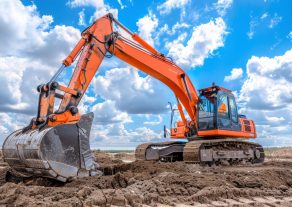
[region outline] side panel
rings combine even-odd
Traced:
[[[215,129],[213,130],[209,130],[199,131],[198,134],[199,137],[229,137],[246,138],[256,138],[256,134],[252,132],[239,131],[225,130],[219,129]]]
[[[256,138],[257,134],[256,133],[256,128],[254,122],[251,120],[246,119],[244,118],[240,118],[239,120],[241,124],[241,131],[246,133],[250,133],[254,134],[254,138]]]

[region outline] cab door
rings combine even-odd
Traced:
[[[238,112],[237,107],[234,96],[230,94],[228,97],[229,106],[230,116],[231,126],[231,130],[235,130],[240,131],[241,129],[238,116]]]
[[[217,125],[218,129],[227,129],[229,130],[231,126],[230,114],[229,107],[228,98],[228,94],[225,93],[220,91],[219,93],[218,91],[217,104]]]
[[[239,124],[237,108],[234,97],[233,95],[222,91],[218,93],[217,106],[217,125],[218,129],[234,130],[238,131],[240,130],[240,126]]]

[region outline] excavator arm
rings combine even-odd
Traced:
[[[36,118],[40,122],[46,122],[46,117],[48,118],[47,125],[54,126],[68,122],[73,122],[80,119],[77,107],[81,99],[104,58],[109,54],[114,55],[120,59],[159,80],[169,87],[173,91],[177,98],[178,102],[178,107],[182,121],[179,132],[176,130],[172,130],[171,137],[184,138],[188,135],[195,135],[197,123],[197,114],[196,109],[198,101],[198,96],[194,87],[186,73],[172,61],[156,50],[137,35],[131,32],[114,18],[111,14],[107,14],[94,22],[92,25],[82,32],[82,37],[72,51],[64,61],[61,70],[71,65],[78,56],[79,58],[68,87],[61,87],[53,80],[48,84],[43,86],[43,90],[47,93],[46,88],[50,88],[49,85],[56,85],[55,89],[63,90],[65,94],[61,96],[62,100],[58,111],[55,113],[46,108],[54,104],[49,102],[54,100],[54,98],[40,98],[39,112],[43,112]],[[113,31],[113,23],[117,25],[132,37],[132,40],[125,38],[117,32]],[[190,120],[186,119],[183,108],[185,109],[189,116]]]
[[[104,58],[113,55],[164,83],[173,91],[176,96],[178,101],[177,105],[182,119],[171,131],[171,137],[176,138],[184,138],[197,134],[197,111],[198,95],[187,74],[173,62],[157,51],[137,35],[131,32],[114,18],[110,13],[96,20],[90,27],[89,27],[82,32],[82,36],[78,43],[65,60],[60,68],[48,83],[37,87],[39,94],[39,101],[37,115],[31,122],[29,126],[14,132],[7,137],[3,144],[3,150],[4,160],[15,170],[23,176],[29,176],[33,175],[53,178],[62,181],[66,181],[72,178],[98,174],[98,166],[91,153],[89,141],[91,124],[93,120],[93,113],[86,114],[81,116],[78,110],[78,105]],[[63,86],[56,82],[59,75],[76,60],[78,59],[70,81],[68,86]],[[118,26],[131,36],[132,40],[126,38],[114,31],[114,24]],[[55,110],[55,99],[62,99],[59,107]],[[184,113],[184,109],[189,114],[187,119]]]

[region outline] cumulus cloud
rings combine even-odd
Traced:
[[[125,112],[120,111],[116,108],[115,103],[115,102],[111,100],[107,100],[101,103],[98,103],[92,107],[92,112],[94,112],[95,116],[95,123],[97,124],[106,125],[116,123],[127,123],[132,122],[132,121],[128,114]]]
[[[243,72],[242,68],[234,68],[231,70],[231,74],[229,76],[225,76],[224,79],[225,82],[227,82],[241,78],[243,74]]]
[[[109,5],[104,3],[104,0],[69,0],[67,3],[67,5],[73,8],[89,6],[96,8],[94,13],[90,18],[89,22],[91,23],[95,21],[97,19],[103,16],[108,13],[112,13],[117,19],[118,14],[118,10],[109,6]]]
[[[168,14],[174,9],[180,8],[182,9],[190,2],[192,1],[190,0],[167,0],[162,4],[157,7],[157,8],[160,12],[160,14]]]
[[[23,120],[29,120],[31,117],[27,115],[23,114],[7,113],[8,112],[4,113],[0,112],[0,118],[1,122],[0,129],[0,144],[2,145],[3,142],[6,137],[12,132],[21,128],[25,126],[23,122]],[[27,122],[26,124],[28,124]]]
[[[31,57],[36,60],[37,59],[44,62],[46,64],[54,65],[61,61],[69,51],[72,46],[80,36],[79,30],[69,26],[60,25],[50,28],[53,21],[53,17],[47,15],[39,16],[35,5],[25,6],[19,1],[5,0],[1,2],[0,13],[0,28],[2,32],[0,34],[0,42],[1,46],[0,51],[0,56],[12,56]]]
[[[138,27],[139,35],[148,43],[153,46],[154,46],[153,34],[155,31],[158,25],[158,20],[156,16],[150,12],[149,14],[138,20],[136,24]]]
[[[119,149],[123,148],[132,149],[138,144],[144,142],[155,141],[159,141],[162,137],[162,129],[159,133],[149,127],[143,126],[130,129],[125,126],[133,122],[132,117],[126,112],[119,110],[113,100],[107,100],[103,102],[95,104],[93,107],[93,111],[95,116],[92,128],[91,137],[91,146],[95,148],[104,148],[111,149],[115,148],[115,147]],[[147,117],[151,115],[142,115]],[[151,127],[154,124],[150,124]]]
[[[233,0],[219,0],[214,4],[217,11],[220,16],[224,16],[229,8],[232,6]]]
[[[171,92],[163,85],[159,81],[154,79],[149,76],[144,77],[140,76],[137,70],[130,68],[116,68],[106,71],[105,76],[97,76],[93,81],[93,86],[96,93],[106,100],[113,100],[119,110],[124,111],[131,114],[155,114],[165,112],[168,98]]]
[[[223,46],[224,46],[224,38],[227,34],[225,21],[220,17],[205,24],[202,24],[193,28],[193,31],[190,37],[185,44],[181,41],[182,37],[181,36],[177,39],[166,44],[166,47],[169,51],[168,56],[172,57],[178,65],[186,69],[194,67],[203,65],[205,59],[211,55],[212,55],[214,51]]]
[[[145,142],[160,141],[163,137],[162,132],[158,133],[155,131],[147,127],[139,127],[135,129],[131,130],[127,129],[123,124],[117,123],[116,124],[106,125],[105,126],[97,125],[93,126],[93,130],[91,134],[93,139],[91,141],[91,146],[95,148],[112,149],[116,148],[120,149],[122,148],[129,149],[133,150],[135,145]]]
[[[184,22],[179,22],[175,23],[172,27],[171,30],[165,31],[168,32],[166,33],[170,35],[177,34],[175,33],[181,29],[188,28],[192,25],[190,25]]]
[[[163,119],[161,115],[158,115],[157,118],[157,120],[153,120],[149,121],[149,120],[144,122],[145,125],[157,125],[161,124]],[[147,116],[150,117],[148,119],[151,117]]]
[[[105,5],[104,0],[69,0],[67,3],[67,5],[71,6],[73,8],[79,7],[90,6],[97,8],[101,8],[106,6]]]
[[[4,83],[2,88],[3,90],[0,96],[0,111],[11,112],[16,112],[30,114],[34,114],[36,111],[37,98],[38,96],[36,90],[37,85],[48,81],[48,76],[51,76],[53,72],[51,71],[49,66],[45,65],[38,61],[34,61],[27,58],[9,57],[0,57],[0,82]],[[34,84],[32,87],[32,82]]]
[[[25,6],[19,1],[4,0],[0,9],[0,27],[1,31],[8,31],[11,33],[7,36],[11,39],[7,40],[3,33],[0,34],[0,42],[1,46],[0,53],[0,79],[3,84],[0,100],[1,104],[0,111],[6,111],[32,114],[36,111],[34,103],[37,103],[36,86],[46,81],[57,69],[57,67],[69,52],[80,37],[80,31],[70,26],[58,25],[52,27],[53,18],[50,16],[38,16],[36,5]],[[31,83],[34,83],[33,88]]]
[[[248,60],[246,68],[247,78],[243,84],[239,94],[239,101],[242,106],[240,112],[248,115],[249,117],[254,119],[258,127],[259,137],[267,137],[274,138],[280,141],[281,137],[291,137],[292,118],[292,50],[288,50],[286,53],[280,56],[276,56],[271,58],[267,57],[261,57],[253,56]],[[274,137],[278,135],[278,139]],[[291,139],[289,144],[292,144]]]

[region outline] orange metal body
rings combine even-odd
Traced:
[[[80,119],[80,115],[79,113],[74,115],[72,115],[70,111],[65,111],[64,113],[58,114],[53,114],[49,116],[48,125],[49,126],[53,127],[62,124],[70,124],[78,122]]]
[[[107,52],[112,54],[131,65],[159,80],[169,87],[173,91],[177,98],[178,102],[178,107],[182,121],[177,123],[175,128],[171,129],[171,137],[176,138],[186,138],[186,134],[193,128],[197,136],[227,136],[247,138],[255,137],[255,132],[252,137],[250,132],[243,131],[237,132],[222,130],[197,131],[197,106],[199,99],[197,92],[190,79],[184,71],[173,62],[157,51],[140,37],[136,34],[133,34],[122,25],[109,14],[98,19],[82,33],[82,37],[73,50],[63,62],[64,66],[70,66],[79,54],[79,58],[68,87],[59,87],[58,89],[66,93],[62,96],[62,100],[57,113],[48,113],[48,105],[52,106],[54,101],[54,91],[51,97],[47,96],[42,97],[40,103],[40,117],[49,117],[48,126],[55,126],[61,124],[71,123],[81,118],[79,114],[72,115],[69,110],[70,106],[77,106],[91,81],[97,71]],[[113,23],[117,23],[120,26],[127,32],[132,35],[133,40],[127,39],[113,31]],[[183,108],[187,112],[189,119],[185,117]],[[226,89],[220,88],[223,90],[230,91]]]
[[[240,138],[256,138],[256,131],[254,123],[252,120],[245,120],[251,123],[250,125],[247,125],[243,123],[243,119],[239,119],[242,127],[241,130],[242,131],[225,130],[221,129],[205,130],[198,130],[197,137],[221,137]],[[183,125],[177,125],[175,128],[171,128],[171,138],[181,139],[185,139],[186,138],[185,134],[188,129]],[[249,126],[250,130],[245,129]]]

